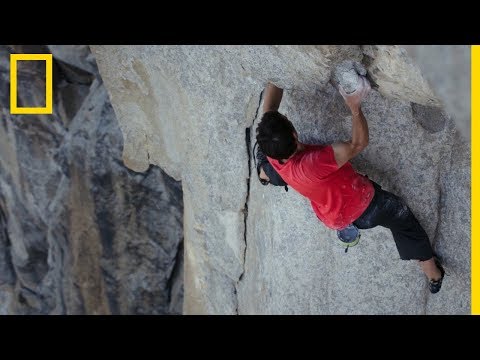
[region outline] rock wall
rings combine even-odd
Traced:
[[[182,312],[183,294],[183,207],[181,184],[167,175],[158,166],[148,166],[143,173],[135,173],[124,166],[122,159],[123,139],[107,93],[99,76],[95,61],[87,46],[54,45],[50,48],[39,46],[0,46],[0,110],[2,115],[0,127],[0,314],[178,314]],[[9,115],[9,56],[10,52],[21,53],[53,52],[54,56],[54,115]],[[39,106],[44,102],[45,82],[45,66],[38,62],[26,62],[18,68],[18,97],[20,106]]]
[[[127,166],[136,171],[145,171],[151,164],[158,165],[177,180],[182,180],[184,195],[185,278],[184,313],[193,314],[467,314],[470,308],[470,151],[459,136],[450,117],[445,114],[438,99],[413,61],[400,46],[92,46],[121,128],[125,142],[123,157]],[[294,191],[284,192],[282,188],[260,186],[251,159],[254,130],[259,120],[263,89],[268,79],[286,89],[280,110],[291,119],[304,142],[325,143],[348,138],[351,126],[350,117],[342,99],[330,83],[333,66],[347,59],[361,61],[367,68],[374,87],[363,107],[370,127],[370,145],[353,163],[359,171],[366,173],[385,188],[405,198],[424,226],[437,252],[444,258],[449,274],[440,293],[430,296],[426,280],[417,263],[400,261],[390,232],[382,228],[363,232],[361,243],[346,254],[336,242],[336,234],[317,221],[307,201]]]
[[[454,115],[454,120],[457,128],[466,142],[470,143],[471,113],[471,46],[467,45],[435,45],[425,46],[403,45],[419,67],[426,79],[433,87],[436,95],[440,98],[448,113]]]

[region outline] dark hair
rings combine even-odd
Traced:
[[[293,134],[295,131],[293,124],[283,115],[276,111],[269,111],[264,113],[256,130],[256,138],[259,146],[263,153],[272,158],[279,160],[286,159],[293,155],[297,148],[296,140]]]

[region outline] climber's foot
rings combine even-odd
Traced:
[[[439,270],[441,274],[439,278],[434,279],[430,279],[429,284],[429,289],[432,294],[437,293],[440,291],[442,285],[443,279],[445,275],[445,271],[438,258],[434,256],[434,261],[436,266]]]
[[[420,261],[420,264],[424,273],[429,280],[429,287],[431,292],[434,293],[438,292],[440,290],[444,274],[443,267],[441,267],[439,259],[435,256],[434,256],[428,260],[424,261]]]

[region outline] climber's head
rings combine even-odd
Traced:
[[[260,122],[257,128],[257,133],[256,138],[260,148],[264,154],[274,159],[280,160],[289,158],[296,152],[298,141],[297,143],[298,136],[293,124],[289,121],[287,117],[281,114],[277,111],[269,111],[264,113]]]

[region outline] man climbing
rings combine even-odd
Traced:
[[[274,169],[288,185],[310,200],[313,209],[319,219],[329,228],[339,230],[348,228],[369,229],[379,225],[390,229],[401,259],[406,260],[417,259],[429,281],[430,293],[437,293],[441,288],[444,275],[444,270],[439,261],[434,255],[428,236],[404,201],[392,193],[383,190],[381,186],[355,171],[349,161],[361,152],[368,145],[369,139],[368,126],[360,104],[370,90],[370,84],[364,76],[359,76],[358,88],[348,95],[340,84],[339,90],[352,114],[352,133],[350,141],[336,143],[329,145],[310,145],[299,142],[297,133],[292,123],[278,111],[284,90],[270,83],[266,86],[263,108],[264,113],[258,126],[256,138],[260,149],[267,157],[268,161]],[[268,177],[263,168],[259,172],[260,179],[268,181]]]

